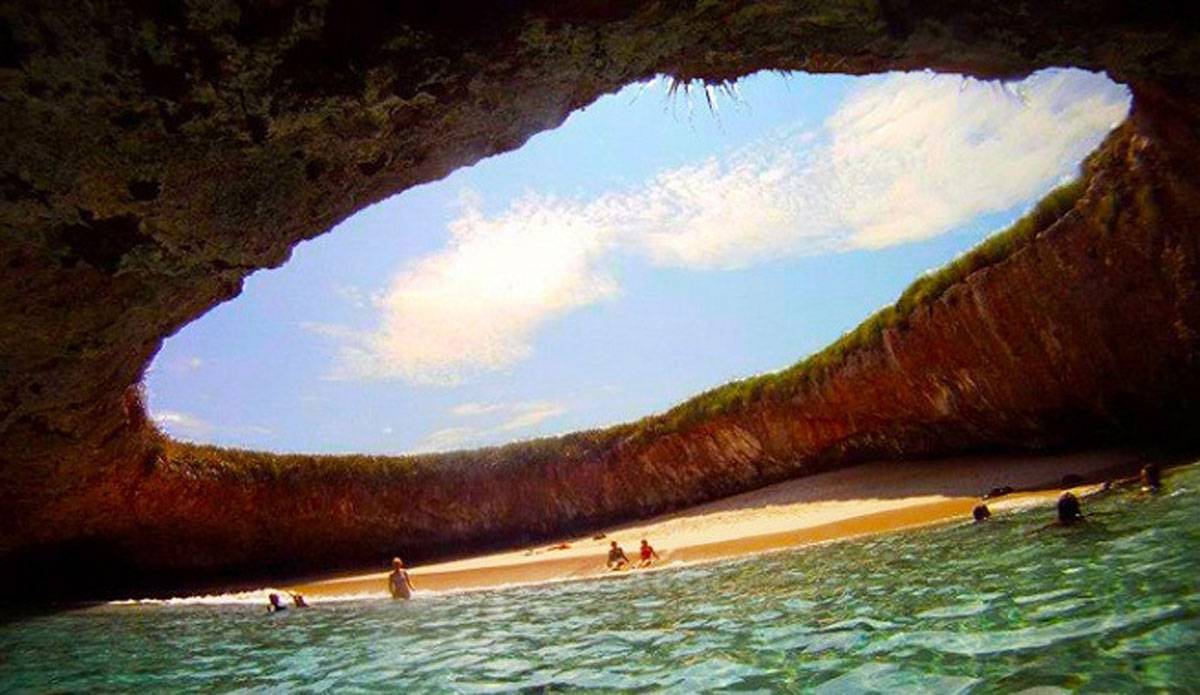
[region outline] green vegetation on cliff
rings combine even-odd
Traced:
[[[230,448],[176,441],[152,428],[148,431],[155,444],[156,465],[208,478],[260,482],[385,484],[434,472],[443,479],[449,471],[469,472],[494,471],[511,466],[525,467],[545,463],[579,460],[615,440],[622,426],[613,428],[572,433],[555,437],[546,437],[479,449],[437,453],[402,455],[336,454],[290,454]]]

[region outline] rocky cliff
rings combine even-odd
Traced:
[[[1198,10],[1161,3],[812,2],[486,3],[387,4],[362,2],[46,3],[19,0],[0,7],[0,183],[0,506],[0,564],[9,581],[46,582],[82,559],[117,586],[175,581],[188,576],[283,571],[366,561],[400,550],[420,555],[627,518],[870,456],[918,456],[1003,443],[1030,445],[1144,431],[1148,423],[1193,423],[1197,389],[1197,146]],[[304,468],[269,459],[234,470],[210,463],[237,455],[205,454],[156,441],[130,392],[164,336],[237,292],[247,273],[283,262],[296,242],[314,236],[367,203],[519,144],[600,95],[656,73],[721,82],[763,68],[848,72],[925,68],[1007,78],[1052,64],[1102,69],[1135,89],[1134,113],[1093,160],[1076,208],[1004,261],[977,272],[814,379],[674,427],[643,428],[464,456],[478,465],[432,460],[358,470],[326,461]]]

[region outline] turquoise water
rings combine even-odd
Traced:
[[[1167,476],[1167,490],[1155,498],[1133,491],[1085,500],[1085,511],[1099,512],[1086,527],[1030,532],[1050,517],[1046,507],[1014,513],[984,525],[955,525],[790,551],[747,559],[594,581],[423,597],[410,602],[368,600],[324,603],[312,609],[268,616],[259,605],[115,605],[28,619],[0,627],[0,692],[267,692],[546,693],[568,692],[889,693],[1200,693],[1200,467],[1193,465]]]

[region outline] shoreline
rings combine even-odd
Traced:
[[[1135,474],[1143,458],[1131,450],[1100,450],[1048,455],[987,455],[912,462],[875,462],[786,481],[756,490],[644,520],[618,525],[552,545],[540,545],[408,568],[418,593],[462,591],[623,576],[680,565],[744,557],[791,548],[917,528],[956,520],[969,521],[975,504],[986,503],[994,514],[1034,505],[1051,504],[1065,489],[1082,496],[1099,490],[1103,481]],[[316,599],[386,596],[386,570],[299,582],[284,589]],[[648,568],[626,572],[612,572],[604,566],[609,542],[615,539],[633,560],[641,538],[647,538],[662,558]],[[1016,488],[1016,492],[983,502],[981,496],[992,488],[1006,485]],[[1068,474],[1082,475],[1084,482],[1066,489],[1058,481]]]

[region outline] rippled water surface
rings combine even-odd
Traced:
[[[908,693],[1200,693],[1200,467],[1194,465],[1168,475],[1166,492],[1155,497],[1129,491],[1084,501],[1087,511],[1100,513],[1085,527],[1031,532],[1050,515],[1045,507],[1003,516],[989,524],[950,526],[675,570],[584,582],[419,598],[408,603],[379,600],[324,603],[310,610],[268,615],[257,605],[117,605],[23,620],[0,627],[0,692],[273,692],[544,693],[569,692]]]

